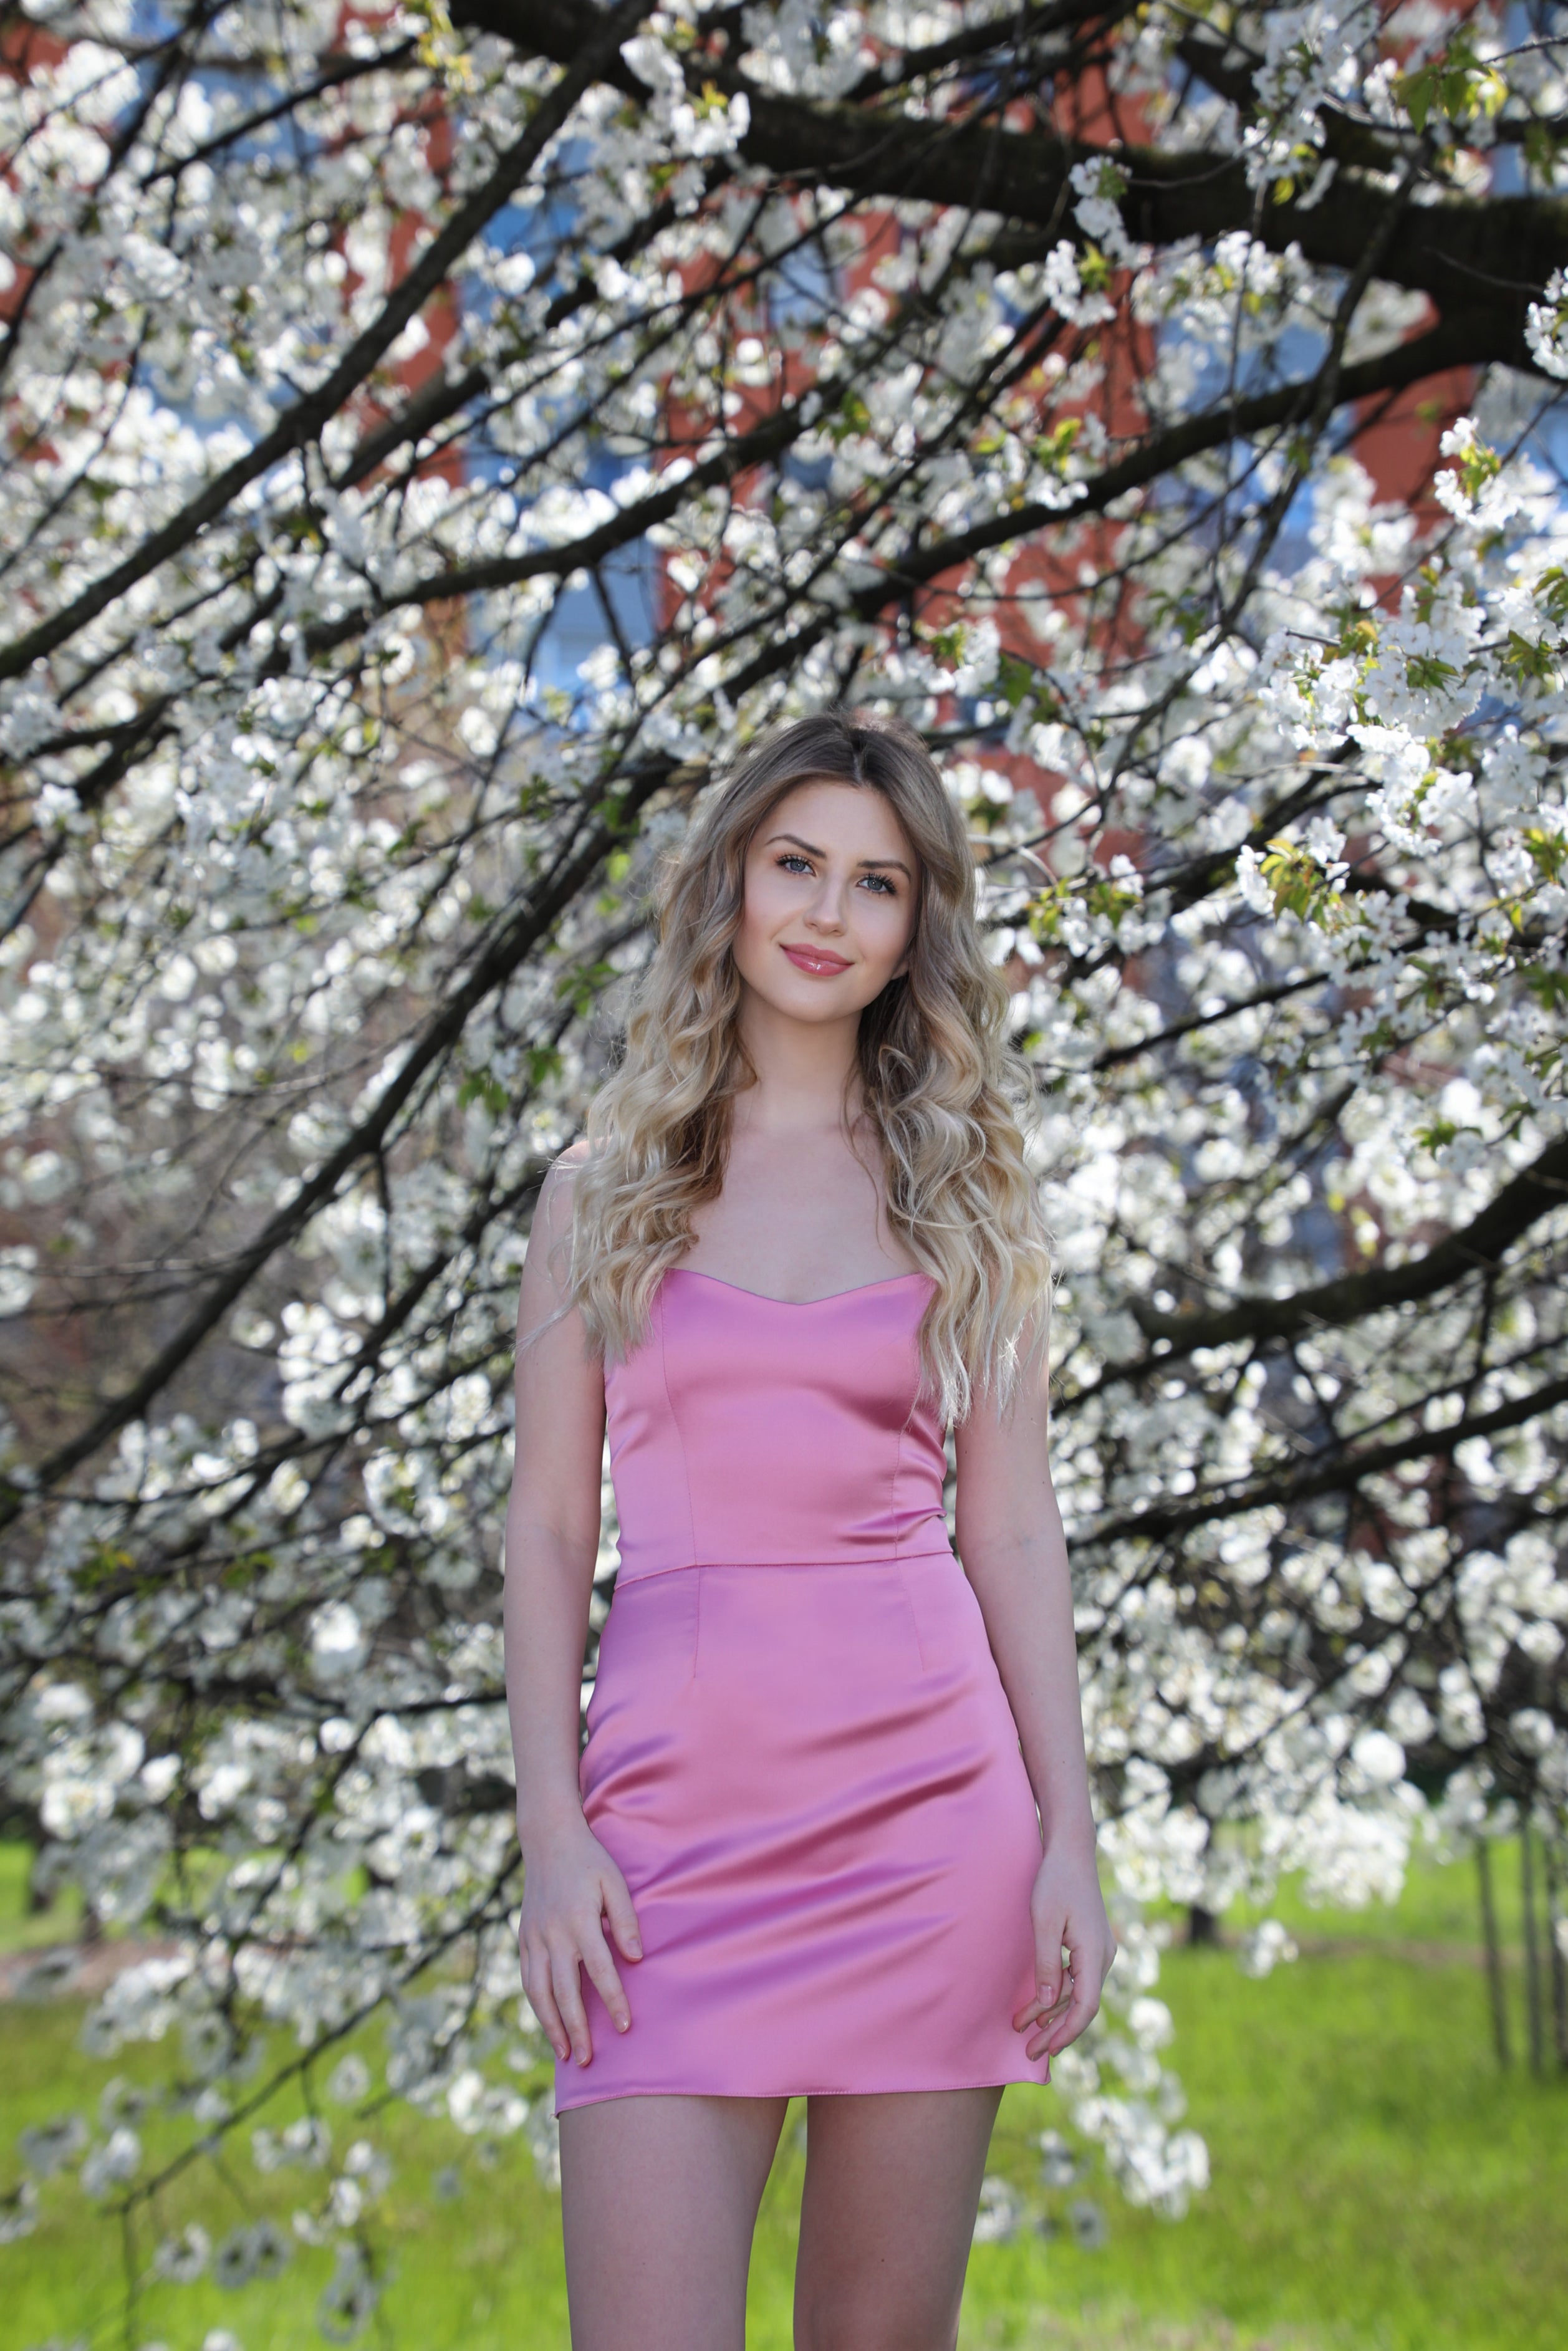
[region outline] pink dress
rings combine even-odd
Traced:
[[[789,2095],[911,2091],[1045,2080],[1010,2020],[1036,1988],[1030,1898],[1042,1848],[1037,1808],[977,1601],[946,1532],[942,1427],[918,1392],[917,1332],[931,1285],[915,1273],[803,1303],[777,1301],[679,1267],[663,1280],[647,1338],[606,1376],[607,1416],[622,1562],[601,1639],[579,1773],[586,1820],[624,1874],[640,1920],[643,1959],[616,1958],[632,2022],[622,2035],[582,1971],[592,2058],[555,2063],[555,2109],[637,2094]]]

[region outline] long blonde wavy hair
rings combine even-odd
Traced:
[[[586,1153],[575,1174],[569,1288],[596,1343],[618,1357],[643,1337],[658,1282],[691,1247],[694,1212],[721,1192],[735,1097],[756,1080],[739,1036],[741,985],[730,948],[742,914],[745,859],[755,831],[776,804],[798,785],[828,780],[881,791],[917,852],[917,914],[907,967],[862,1013],[858,1050],[860,1107],[880,1147],[888,1222],[936,1287],[919,1334],[925,1383],[948,1421],[962,1420],[980,1390],[1006,1404],[1017,1388],[1023,1355],[1043,1348],[1051,1290],[1050,1244],[1026,1158],[1019,1116],[1030,1094],[1026,1069],[1006,1042],[1007,987],[985,954],[977,922],[975,866],[961,819],[925,745],[902,721],[862,710],[831,709],[779,728],[752,747],[707,805],[664,870],[657,893],[658,937],[627,1026],[623,1061],[589,1108]]]

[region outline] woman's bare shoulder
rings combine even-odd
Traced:
[[[525,1321],[531,1309],[541,1311],[548,1305],[554,1309],[550,1321],[566,1309],[570,1289],[568,1266],[575,1207],[575,1176],[589,1154],[586,1143],[580,1141],[569,1146],[549,1164],[540,1184],[530,1220],[521,1277],[521,1307]]]
[[[576,1176],[588,1156],[589,1145],[580,1139],[558,1155],[546,1170],[536,1199],[532,1220],[533,1234],[548,1236],[553,1242],[570,1228],[574,1213]]]
[[[549,1166],[540,1187],[540,1203],[548,1208],[551,1202],[562,1196],[570,1197],[576,1175],[589,1159],[591,1146],[586,1137],[577,1140],[558,1155]]]

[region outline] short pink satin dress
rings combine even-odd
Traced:
[[[616,1959],[632,2019],[622,2035],[582,1971],[591,2060],[555,2062],[555,2110],[638,2093],[786,2095],[926,2090],[1046,2080],[1010,2020],[1036,1988],[1030,1899],[1042,1849],[1039,1814],[977,1601],[946,1536],[942,1426],[919,1391],[918,1330],[931,1285],[915,1273],[803,1303],[778,1301],[680,1267],[664,1277],[644,1341],[606,1373],[607,1416],[622,1560],[601,1638],[579,1774],[586,1820],[624,1874],[639,1918],[643,1957]]]

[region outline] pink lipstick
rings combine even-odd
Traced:
[[[782,951],[797,968],[812,976],[835,977],[851,967],[850,960],[829,950],[786,944]]]

